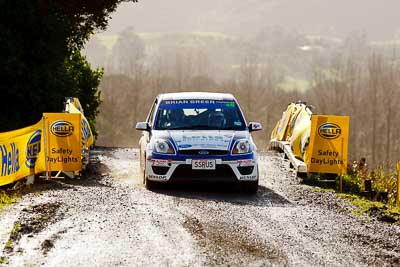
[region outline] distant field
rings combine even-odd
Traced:
[[[303,92],[307,90],[311,87],[311,85],[310,81],[301,79],[298,79],[290,76],[286,76],[284,82],[278,84],[278,88],[286,91],[290,91],[297,90],[301,92]]]
[[[202,32],[180,33],[166,33],[155,32],[151,33],[136,33],[144,42],[151,41],[155,41],[158,39],[168,38],[173,37],[177,39],[190,39],[194,38],[198,40],[203,40],[201,39],[207,40],[211,39],[224,41],[225,40],[233,40],[237,37],[230,36],[222,33],[216,32]],[[111,50],[117,41],[118,39],[118,35],[110,35],[98,34],[96,36],[107,49]]]

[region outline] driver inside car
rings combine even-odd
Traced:
[[[170,109],[166,116],[167,118],[166,123],[165,121],[165,126],[173,128],[178,127],[180,127],[184,125],[184,121],[185,115],[183,110],[181,109],[172,109],[171,111]]]
[[[224,113],[220,111],[215,111],[210,114],[209,113],[208,122],[208,126],[211,128],[220,129],[224,129],[226,126],[226,119]]]

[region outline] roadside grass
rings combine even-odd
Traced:
[[[335,193],[338,197],[354,206],[351,212],[359,216],[366,214],[376,218],[381,221],[400,224],[400,205],[396,205],[397,185],[397,174],[392,170],[386,170],[382,167],[379,167],[371,171],[364,170],[358,171],[342,176],[342,192],[339,192],[339,176],[333,178],[332,182],[327,184],[323,182],[329,179],[322,174],[317,174],[309,175],[306,181],[306,184],[313,186],[312,192],[319,193]],[[366,180],[370,180],[371,187],[372,191],[366,191]]]
[[[368,212],[372,208],[376,208],[380,209],[385,207],[385,204],[384,204],[380,202],[369,200],[359,196],[353,194],[341,193],[337,193],[337,196],[349,202],[358,208],[352,211],[352,212],[358,215],[361,215]]]
[[[386,204],[378,201],[370,200],[360,196],[352,194],[344,193],[337,193],[338,197],[350,203],[356,207],[356,208],[351,211],[352,213],[360,216],[366,214],[371,215],[375,214],[378,218],[378,219],[382,221],[395,223],[400,224],[400,207],[396,205]]]
[[[0,211],[4,206],[12,204],[17,202],[17,197],[16,193],[11,193],[4,191],[0,191]]]
[[[350,203],[356,207],[356,209],[352,210],[352,213],[359,215],[363,215],[364,213],[368,213],[371,209],[376,208],[381,209],[387,207],[384,203],[376,201],[369,200],[360,196],[350,193],[339,193],[334,190],[335,189],[325,188],[321,188],[317,187],[312,189],[312,192],[319,193],[336,193],[337,196],[342,199]],[[399,208],[393,208],[394,210]]]
[[[326,188],[321,188],[317,187],[319,188],[314,188],[313,187],[312,192],[319,193],[335,193],[335,190],[334,189]]]
[[[8,259],[5,257],[0,257],[0,264],[4,264],[4,265],[9,263]]]

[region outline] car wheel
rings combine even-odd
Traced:
[[[145,179],[144,181],[145,175],[145,168],[142,166],[144,165],[142,157],[142,153],[140,150],[139,161],[139,174],[142,178],[143,185],[145,183]]]
[[[142,151],[140,154],[140,175],[142,176],[142,180],[143,184],[147,183],[145,182],[146,176],[146,158],[145,156],[143,157],[143,154],[146,155],[145,154],[144,152],[142,155]]]
[[[152,181],[147,178],[146,169],[146,160],[144,163],[143,178],[143,182],[145,186],[145,188],[149,190],[153,190],[156,189],[157,182]]]
[[[256,194],[258,190],[259,181],[257,180],[255,181],[251,181],[241,182],[241,187],[244,193],[249,194]]]
[[[152,181],[148,179],[147,178],[146,176],[145,179],[145,187],[147,190],[151,190],[151,191],[157,188],[157,182]]]

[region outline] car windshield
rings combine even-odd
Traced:
[[[245,130],[246,126],[242,114],[235,101],[205,100],[167,100],[161,102],[157,114],[154,125],[154,129],[159,130]]]

